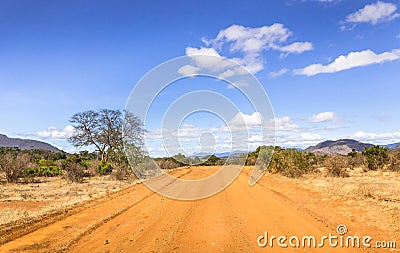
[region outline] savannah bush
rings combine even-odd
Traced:
[[[76,183],[82,183],[84,180],[85,173],[84,168],[77,163],[69,163],[65,168],[65,175],[68,181]]]
[[[369,148],[367,148],[361,153],[365,156],[367,160],[368,168],[369,170],[373,170],[384,169],[384,167],[389,161],[389,149],[376,145]]]
[[[25,169],[29,166],[30,166],[30,156],[26,154],[22,153],[21,154],[5,153],[5,152],[0,155],[0,171],[4,173],[8,182],[10,182],[14,183],[18,182],[18,178],[22,176]]]
[[[293,178],[299,177],[305,174],[314,173],[318,171],[315,166],[312,165],[315,163],[315,155],[311,155],[305,152],[290,148],[289,149],[285,149],[278,147],[276,147],[270,163],[268,169],[269,172],[274,173],[279,173],[285,176]]]
[[[100,161],[97,167],[98,172],[102,175],[110,174],[113,170],[112,164],[109,162],[103,160],[101,161]]]
[[[336,177],[340,177],[344,178],[345,177],[349,177],[349,174],[346,169],[347,161],[348,157],[342,156],[332,156],[325,160],[325,167],[327,171],[327,175],[329,176]]]
[[[28,177],[53,177],[62,175],[64,173],[63,169],[62,169],[57,166],[40,166],[40,167],[24,169],[23,176]]]

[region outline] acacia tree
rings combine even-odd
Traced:
[[[370,170],[372,170],[383,169],[385,164],[389,161],[389,149],[385,147],[381,147],[378,145],[376,145],[369,148],[367,148],[361,153],[367,158],[368,168]]]
[[[77,147],[90,146],[94,146],[99,153],[102,161],[107,161],[113,155],[122,155],[123,153],[124,144],[133,145],[137,151],[142,150],[142,140],[144,131],[140,120],[129,112],[125,112],[123,116],[120,110],[103,109],[99,111],[95,111],[91,110],[74,114],[70,121],[75,128],[75,132],[69,139],[72,144]],[[123,131],[124,127],[127,130]]]

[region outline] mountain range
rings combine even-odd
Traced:
[[[22,150],[46,150],[54,152],[62,152],[61,150],[45,142],[34,140],[26,139],[14,138],[10,138],[3,134],[0,134],[0,147],[14,147],[18,148]]]
[[[388,145],[384,145],[384,147],[386,147],[390,149],[400,149],[400,142],[397,143],[389,144]]]
[[[304,151],[313,153],[318,154],[333,154],[346,155],[354,149],[354,150],[358,152],[362,152],[365,148],[368,148],[374,145],[374,144],[360,142],[355,140],[349,139],[339,139],[341,140],[333,141],[330,140],[322,142],[314,146],[311,146],[304,150]],[[385,147],[386,147],[390,149],[396,149],[400,148],[400,143],[392,143],[394,144],[382,145],[380,146]]]
[[[303,151],[318,154],[335,154],[346,155],[354,149],[355,151],[360,152],[369,147],[373,146],[374,144],[360,142],[352,139],[342,139],[334,141],[330,140],[322,142],[314,146],[310,146]],[[30,139],[10,138],[3,134],[0,134],[0,147],[16,147],[22,150],[46,150],[54,152],[61,152],[63,151],[45,142]],[[381,146],[393,149],[400,150],[400,142],[391,144]],[[213,154],[219,157],[227,157],[231,154],[228,152],[227,152]],[[206,153],[195,153],[192,157],[196,156],[203,157],[212,154]],[[245,151],[233,151],[232,154],[237,154],[246,153]]]
[[[212,155],[214,155],[221,158],[223,157],[227,157],[231,155],[243,154],[247,153],[246,151],[234,150],[236,151],[229,152],[213,153],[202,152],[194,153],[191,157],[193,158],[197,156],[198,157],[204,157]]]
[[[369,148],[375,144],[365,143],[351,139],[342,139],[338,140],[330,140],[322,142],[314,146],[310,146],[303,151],[322,155],[327,154],[331,154],[346,155],[354,150],[358,152],[362,152],[365,148]],[[379,145],[386,148],[400,150],[400,142],[386,145]],[[221,153],[214,153],[218,157],[227,157],[231,154],[228,152]],[[206,153],[197,153],[193,155],[196,156],[203,157],[212,154]],[[245,154],[247,151],[233,151],[232,154]],[[301,150],[303,149],[298,149]]]

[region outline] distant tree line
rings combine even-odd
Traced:
[[[193,157],[188,157],[180,153],[178,153],[178,154],[171,157],[156,158],[154,159],[158,166],[163,170],[168,170],[190,165],[203,166],[215,166],[222,165],[225,163],[226,159],[217,157],[218,156],[212,155],[206,156],[201,158],[197,156]]]

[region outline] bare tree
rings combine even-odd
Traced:
[[[75,147],[89,146],[94,145],[99,152],[102,160],[104,159],[105,151],[107,147],[105,141],[101,138],[100,117],[100,113],[90,110],[88,111],[77,113],[73,115],[70,121],[73,125],[76,131],[70,138],[69,140]]]
[[[4,172],[5,175],[8,182],[17,182],[19,177],[21,176],[23,172],[28,166],[30,162],[30,158],[29,155],[25,154],[15,154],[7,153],[9,154],[4,154],[0,155],[0,171]]]
[[[144,130],[142,124],[138,118],[129,112],[125,112],[123,116],[120,110],[103,109],[97,112],[92,110],[74,114],[70,121],[76,130],[75,134],[70,138],[70,142],[76,147],[89,146],[94,146],[100,154],[101,160],[108,161],[110,157],[118,157],[124,154],[124,145],[128,145],[130,148],[134,148],[134,153],[137,154],[142,153],[143,141],[142,142]]]
[[[74,163],[72,162],[67,165],[65,169],[66,173],[65,174],[66,178],[71,182],[82,183],[84,178],[84,173],[85,175],[83,168],[78,163]]]

